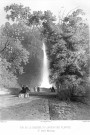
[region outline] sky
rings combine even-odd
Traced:
[[[6,5],[9,5],[13,3],[22,4],[25,6],[29,6],[31,9],[32,10],[36,10],[34,11],[39,10],[45,11],[46,10],[51,10],[55,16],[56,14],[57,18],[60,13],[61,10],[61,15],[64,11],[65,14],[72,10],[72,11],[76,8],[82,8],[86,13],[88,17],[88,20],[90,20],[89,16],[90,14],[90,0],[0,0],[0,26],[5,23],[6,19],[5,21],[5,13],[3,9]]]

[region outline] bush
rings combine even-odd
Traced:
[[[81,85],[77,86],[79,87],[74,87],[66,89],[64,88],[63,90],[63,88],[58,90],[58,97],[60,100],[64,100],[71,101],[69,100],[73,101],[76,101],[85,102],[86,97],[87,99],[88,93],[87,88]]]
[[[58,93],[58,98],[61,100],[70,100],[70,98],[69,91],[65,90],[60,90]]]

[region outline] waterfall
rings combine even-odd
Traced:
[[[44,43],[43,44],[42,49],[44,54],[43,61],[43,66],[42,77],[42,81],[40,87],[45,88],[49,88],[53,86],[49,83],[49,73],[48,64],[48,60],[46,52],[46,47]]]

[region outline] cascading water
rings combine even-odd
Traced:
[[[42,77],[42,81],[40,87],[45,88],[49,88],[53,86],[49,83],[49,72],[48,65],[48,61],[46,53],[46,48],[44,42],[42,48],[44,54],[43,63],[43,70],[42,75],[43,73]]]

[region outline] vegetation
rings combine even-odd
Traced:
[[[61,97],[62,98],[71,98],[76,95],[81,96],[85,96],[86,92],[87,83],[87,79],[89,75],[89,28],[88,24],[84,21],[80,15],[83,15],[83,11],[79,9],[75,11],[70,15],[67,15],[69,16],[63,18],[62,22],[58,24],[57,28],[59,29],[54,32],[54,35],[48,36],[47,44],[51,45],[50,51],[49,52],[50,64],[51,76],[50,74],[51,82],[54,83],[58,89],[59,94]],[[57,33],[56,37],[55,38],[56,31]]]
[[[26,45],[28,45],[30,50],[30,52],[36,52],[36,50],[40,51],[42,41],[43,43],[44,41],[47,47],[47,52],[50,63],[50,82],[54,84],[55,84],[56,87],[58,91],[58,95],[60,95],[65,99],[70,99],[74,96],[76,95],[81,96],[85,96],[86,93],[87,79],[89,76],[89,27],[87,21],[83,19],[84,13],[81,9],[78,9],[70,14],[70,13],[65,17],[60,19],[59,23],[55,23],[56,19],[50,11],[45,11],[44,13],[40,11],[34,11],[32,14],[29,7],[24,7],[21,5],[13,4],[5,7],[5,11],[10,13],[5,17],[9,20],[10,19],[15,22],[11,25],[7,22],[3,28],[1,28],[0,41],[0,50],[1,58],[4,62],[5,63],[6,61],[6,71],[8,71],[13,74],[12,78],[15,77],[15,73],[18,71],[19,73],[23,73],[22,61],[25,65],[28,61],[29,55],[29,53],[25,48]]]
[[[19,74],[23,74],[24,72],[23,66],[27,64],[31,55],[37,55],[37,58],[38,56],[40,60],[40,56],[39,52],[42,50],[40,50],[41,42],[39,38],[40,38],[39,34],[37,29],[27,28],[25,24],[24,24],[19,21],[18,23],[14,22],[15,23],[11,24],[8,22],[4,23],[6,24],[2,26],[0,30],[0,55],[2,60],[4,64],[4,65],[8,65],[3,67],[6,69],[3,69],[2,67],[2,63],[0,63],[1,65],[1,72],[2,72],[0,77],[1,83],[2,86],[9,87],[17,87],[19,85],[18,82],[18,76]]]

